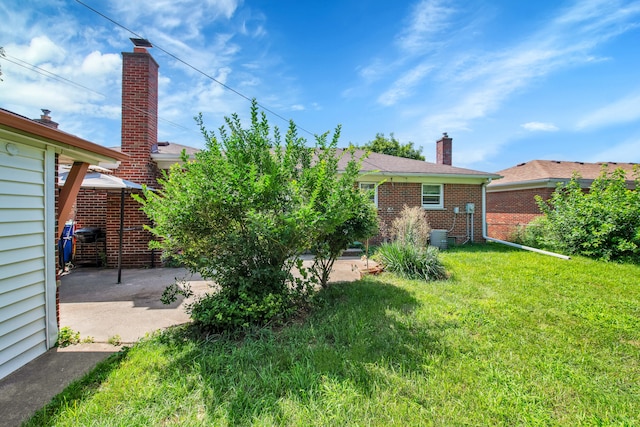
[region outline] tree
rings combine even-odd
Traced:
[[[559,185],[548,201],[544,201],[540,196],[536,197],[537,202],[544,215],[544,220],[540,223],[541,231],[539,232],[541,243],[565,253],[578,254],[605,260],[623,260],[640,261],[640,170],[637,166],[634,170],[634,189],[627,188],[625,171],[621,168],[609,173],[604,165],[600,176],[593,181],[589,192],[583,192],[579,182],[580,176],[576,174],[566,186]]]
[[[197,121],[206,139],[206,147],[190,162],[185,156],[183,165],[174,165],[160,182],[162,188],[157,193],[146,189],[138,200],[155,225],[148,229],[160,239],[154,245],[166,253],[173,254],[190,270],[216,282],[221,290],[199,300],[190,307],[192,318],[207,330],[221,331],[270,322],[291,315],[310,293],[312,284],[309,280],[293,278],[292,269],[298,264],[299,255],[336,231],[363,208],[350,202],[351,193],[339,191],[348,187],[356,187],[355,176],[348,173],[339,178],[333,164],[340,128],[337,128],[331,141],[327,142],[328,133],[317,138],[315,148],[306,147],[306,141],[298,136],[295,124],[291,122],[283,140],[277,127],[271,132],[265,114],[258,112],[257,103],[253,101],[251,112],[251,126],[244,130],[237,114],[225,119],[226,126],[219,129],[218,136],[207,131],[200,116]],[[169,299],[177,293],[189,293],[174,286],[168,292]],[[351,158],[349,169],[359,169],[358,161]],[[329,206],[345,206],[334,211]]]
[[[365,144],[362,148],[370,150],[373,152],[419,160],[425,160],[425,157],[421,153],[423,147],[414,148],[413,142],[409,142],[405,144],[402,144],[395,138],[393,132],[388,139],[383,133],[377,133],[375,139]]]
[[[360,190],[356,182],[359,174],[362,158],[356,160],[353,156],[354,150],[348,150],[345,154],[351,156],[345,171],[338,172],[338,164],[339,158],[336,153],[337,140],[327,147],[325,140],[326,134],[319,139],[319,146],[323,148],[318,153],[318,164],[323,166],[320,173],[312,180],[315,184],[315,209],[320,212],[323,219],[319,233],[311,248],[315,255],[311,271],[314,276],[323,288],[327,286],[330,273],[336,260],[349,245],[355,241],[366,239],[378,233],[378,224],[377,209],[371,201],[369,194]]]

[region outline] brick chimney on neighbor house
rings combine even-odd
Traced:
[[[34,121],[42,124],[51,128],[57,129],[58,127],[58,123],[51,120],[51,116],[50,115],[51,111],[47,109],[41,109],[42,113],[43,113],[40,117],[40,119],[33,119]]]
[[[122,162],[117,172],[118,177],[140,184],[146,184],[152,187],[156,187],[157,167],[151,158],[152,149],[157,142],[158,88],[158,64],[146,50],[152,45],[145,39],[131,39],[134,44],[134,52],[123,52],[122,77],[122,115],[121,138],[121,150],[131,157],[127,160]]]
[[[451,139],[445,131],[442,138],[436,142],[436,164],[452,165],[452,137]]]

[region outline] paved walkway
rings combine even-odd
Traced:
[[[60,289],[60,327],[66,326],[81,333],[81,338],[93,337],[94,343],[75,345],[64,348],[54,348],[0,381],[0,426],[17,426],[46,404],[72,382],[90,371],[95,365],[121,349],[108,343],[109,339],[118,336],[122,343],[132,343],[151,332],[190,321],[184,310],[184,304],[190,301],[182,299],[167,307],[160,302],[160,297],[166,286],[174,282],[176,278],[187,280],[196,294],[207,292],[210,284],[197,276],[189,276],[184,269],[159,268],[155,269],[127,269],[122,271],[122,283],[117,285],[117,271],[101,269],[78,269],[63,277]],[[353,281],[359,278],[358,268],[364,268],[364,263],[358,258],[337,260],[330,281]]]

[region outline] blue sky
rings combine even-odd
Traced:
[[[150,2],[123,0],[83,0],[83,2],[200,70],[287,119],[293,119],[307,139],[342,125],[341,145],[365,143],[381,132],[422,147],[428,162],[435,160],[435,141],[446,131],[454,140],[453,164],[457,166],[493,172],[533,159],[640,162],[640,1],[608,0],[563,1],[433,0],[392,2],[376,0],[307,1],[277,0],[161,0]],[[0,41],[6,56],[1,61],[0,106],[35,119],[43,107],[51,110],[61,129],[108,147],[120,144],[121,51],[133,51],[129,33],[75,1],[6,0],[0,3]],[[248,116],[250,102],[153,47],[150,51],[160,66],[159,139],[199,147],[204,143],[192,117],[202,111],[208,129],[217,129],[231,113]],[[286,129],[288,122],[269,114],[270,124]],[[66,80],[44,76],[48,71]],[[39,74],[27,63],[39,67]]]

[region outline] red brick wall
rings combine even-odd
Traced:
[[[150,186],[156,186],[156,179],[158,175],[157,167],[151,159],[152,148],[157,142],[158,81],[158,65],[148,52],[123,52],[122,101],[122,118],[121,141],[122,151],[131,156],[129,160],[122,162],[116,173],[118,177],[140,184],[146,184]]]
[[[509,191],[493,192],[487,191],[487,213],[511,213],[534,214],[540,215],[540,211],[534,197],[539,194],[545,201],[549,198],[555,189],[553,188],[540,188],[536,189],[514,190]]]
[[[158,65],[148,52],[137,49],[133,52],[123,52],[122,115],[121,150],[131,157],[120,164],[114,175],[123,179],[157,188],[157,178],[161,175],[156,165],[151,158],[152,150],[157,141],[158,79]],[[76,222],[76,228],[97,227],[105,231],[106,235],[105,242],[96,244],[76,242],[76,264],[101,262],[106,262],[106,266],[112,268],[117,266],[119,245],[120,207],[120,191],[82,189],[78,195],[73,218]],[[160,254],[149,251],[148,244],[152,237],[150,233],[143,231],[143,226],[149,222],[146,216],[139,209],[139,204],[133,200],[128,189],[125,198],[125,220],[123,238],[123,267],[150,267],[159,264]]]
[[[106,231],[106,217],[107,219],[106,204],[107,194],[105,190],[88,189],[82,188],[79,192],[76,201],[73,215],[70,219],[75,220],[75,228],[77,232],[80,228],[92,227],[96,227]],[[103,242],[95,243],[83,243],[76,240],[75,261],[75,265],[95,264],[97,259],[100,263],[104,260],[104,256],[105,247]]]
[[[471,231],[471,217],[465,213],[466,203],[475,203],[475,213],[473,217],[473,242],[484,242],[482,235],[482,187],[478,185],[452,184],[444,184],[444,210],[425,210],[431,229],[443,229],[450,230],[449,237],[456,237],[456,244],[465,243],[467,232],[467,220],[469,224],[469,234]],[[379,217],[385,224],[390,225],[403,209],[405,205],[409,207],[422,206],[422,183],[402,183],[386,182],[378,187],[378,211]],[[454,207],[459,207],[459,214],[454,214]],[[374,241],[378,242],[382,240],[382,236],[378,236]]]
[[[452,165],[452,138],[449,138],[445,133],[442,138],[436,142],[436,163],[448,165]]]
[[[79,265],[92,265],[96,263],[96,258],[104,266],[111,268],[117,267],[118,261],[121,194],[119,190],[105,190],[81,189],[76,200],[76,210],[75,215],[76,229],[87,227],[98,227],[105,231],[105,241],[97,244],[76,242],[75,263]],[[149,232],[143,230],[143,224],[151,224],[145,214],[139,210],[140,206],[131,196],[132,190],[125,190],[125,201],[122,266],[126,268],[141,268],[160,265],[160,254],[157,250],[153,253],[148,247],[148,242],[153,238]]]
[[[541,214],[501,213],[487,213],[487,233],[489,237],[509,241],[513,240],[514,233],[521,227],[527,226],[534,218],[541,216]]]
[[[549,199],[555,188],[540,188],[536,189],[516,190],[497,192],[487,192],[487,234],[491,237],[503,240],[510,240],[518,227],[526,226],[531,221],[542,214],[535,200],[537,194],[545,200]]]
[[[143,229],[143,225],[150,225],[148,218],[140,209],[140,205],[131,197],[132,191],[126,191],[124,199],[124,214],[122,256],[122,267],[127,268],[156,267],[160,266],[160,251],[153,251],[148,248],[148,244],[153,238],[152,234]],[[107,222],[106,226],[107,234],[107,263],[109,267],[117,267],[118,263],[121,198],[120,192],[109,192],[107,199]]]

